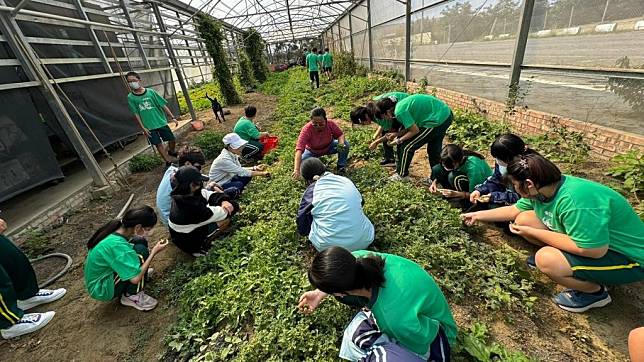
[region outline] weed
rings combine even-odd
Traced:
[[[146,172],[150,171],[163,164],[163,160],[160,156],[155,153],[151,154],[143,154],[135,155],[130,161],[128,165],[129,169],[132,173]]]
[[[501,121],[493,121],[480,114],[465,110],[455,110],[453,124],[447,129],[447,136],[450,142],[458,144],[467,149],[480,152],[488,150],[494,139],[501,135],[510,131],[509,125]]]
[[[550,129],[542,135],[525,137],[526,143],[550,160],[554,162],[563,163],[569,168],[569,172],[574,173],[581,165],[587,161],[590,153],[590,146],[585,139],[582,133],[569,130],[556,118],[550,119]]]
[[[21,246],[21,248],[28,257],[33,258],[42,255],[47,252],[53,249],[49,244],[49,239],[43,231],[39,230],[34,230],[28,232]]]
[[[475,323],[465,331],[461,330],[458,336],[458,345],[454,352],[457,354],[456,360],[465,360],[470,361],[472,357],[477,361],[484,362],[496,361],[519,362],[529,362],[533,360],[521,353],[509,351],[502,346],[495,342],[491,343],[487,343],[488,335],[488,331],[486,326],[481,323]]]

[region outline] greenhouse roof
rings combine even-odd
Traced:
[[[183,0],[181,1],[233,26],[243,30],[253,28],[257,29],[268,43],[317,37],[350,8],[357,1],[341,0]]]

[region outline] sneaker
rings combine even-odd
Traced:
[[[153,309],[157,306],[158,302],[157,300],[149,296],[142,291],[136,294],[127,296],[128,295],[123,295],[120,300],[121,304],[125,306],[129,306],[141,311],[148,311]]]
[[[578,313],[584,312],[592,308],[602,307],[608,305],[612,300],[605,286],[602,286],[602,290],[600,294],[590,293],[586,293],[571,289],[567,289],[556,295],[553,300],[561,308],[567,311]]]
[[[37,292],[35,296],[25,300],[17,300],[17,307],[25,311],[35,307],[39,305],[52,302],[57,300],[63,297],[66,293],[66,289],[62,288],[53,290],[45,289],[41,289]]]
[[[392,160],[384,159],[380,161],[380,166],[386,167],[390,167],[395,166],[395,160]]]
[[[526,260],[526,263],[528,267],[532,269],[536,269],[537,268],[536,261],[536,254],[531,254],[533,255],[528,256]]]
[[[402,177],[398,174],[396,173],[394,174],[388,178],[388,181],[395,182],[408,182],[410,181],[410,177],[408,176]]]
[[[37,331],[49,323],[56,313],[53,311],[42,313],[32,313],[24,314],[22,318],[12,326],[6,329],[1,330],[0,333],[4,339],[9,339]]]

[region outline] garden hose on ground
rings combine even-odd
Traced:
[[[56,257],[66,259],[66,264],[63,269],[53,276],[48,279],[44,282],[39,284],[39,288],[44,288],[50,285],[64,275],[70,268],[72,264],[72,259],[69,255],[62,253],[53,253],[29,260],[32,264],[43,260],[48,258],[52,258]]]

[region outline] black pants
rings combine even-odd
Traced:
[[[246,160],[253,161],[260,161],[263,157],[262,153],[264,145],[258,141],[253,140],[249,140],[242,150],[242,158]]]
[[[388,141],[384,141],[383,143],[382,141],[383,151],[383,159],[391,161],[395,160],[395,152],[393,147],[388,144]],[[392,131],[388,131],[382,130],[379,136],[380,137],[384,136],[386,134]]]
[[[0,235],[0,329],[6,329],[13,325],[22,318],[24,312],[17,307],[17,300],[25,300],[34,296],[39,290],[35,273],[26,255],[8,239],[4,235]]]
[[[420,132],[414,137],[404,142],[397,146],[397,151],[396,170],[399,175],[403,177],[408,176],[411,163],[416,150],[427,144],[427,150],[430,167],[440,163],[440,153],[442,149],[442,143],[447,130],[452,122],[453,117],[451,113],[447,120],[440,125],[434,128],[420,128]]]
[[[315,81],[316,85],[316,88],[319,88],[319,72],[317,71],[310,71],[309,74],[311,83]]]

